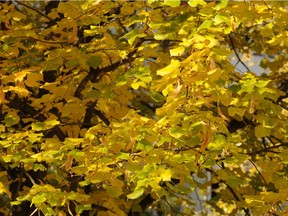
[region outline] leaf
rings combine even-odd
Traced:
[[[179,72],[180,62],[177,60],[172,59],[169,65],[164,68],[161,69],[157,71],[157,75],[164,76],[169,74],[171,77],[175,77],[178,73],[177,74],[178,70]]]
[[[41,131],[46,129],[44,123],[40,122],[35,122],[37,123],[33,123],[31,124],[32,130],[37,131]]]
[[[55,119],[52,120],[48,120],[44,121],[44,125],[45,129],[49,129],[52,128],[60,123],[61,122]]]
[[[168,130],[170,135],[173,137],[177,139],[181,137],[187,133],[182,129],[180,128],[169,128],[169,130]]]
[[[107,192],[111,197],[118,197],[122,195],[123,193],[122,188],[117,187],[113,186],[107,186],[105,189]],[[130,199],[133,199],[131,198],[127,197]]]
[[[33,171],[35,171],[35,172],[39,170],[42,171],[48,170],[47,169],[44,165],[40,164],[33,164],[32,167]]]
[[[146,82],[142,81],[136,81],[132,83],[131,82],[131,87],[136,90],[141,86],[145,88],[146,86]]]
[[[18,124],[20,120],[20,118],[17,114],[16,112],[12,112],[8,113],[5,117],[5,123],[11,126],[14,125]]]
[[[218,14],[214,17],[213,22],[214,20],[214,24],[218,25],[222,23],[224,23],[229,24],[230,22],[230,16],[229,18],[228,14],[227,14],[222,13]]]
[[[263,88],[263,87],[267,86],[268,83],[272,81],[270,80],[260,80],[256,82],[255,85],[255,86],[259,88]]]
[[[180,56],[184,53],[185,49],[185,48],[181,46],[182,47],[173,48],[175,49],[170,49],[170,55],[173,56]]]
[[[247,110],[246,108],[236,107],[229,107],[228,110],[229,115],[232,116],[239,115],[237,116],[243,117]]]
[[[144,191],[144,189],[145,188],[141,187],[136,190],[134,190],[134,192],[127,195],[127,198],[130,199],[136,199],[143,195]]]
[[[238,91],[238,94],[240,94],[244,92],[251,93],[254,89],[254,87],[256,83],[256,79],[255,78],[251,78],[253,79],[250,79],[243,81],[243,85],[241,86],[241,90]]]
[[[181,2],[180,0],[164,0],[164,5],[166,5],[172,7],[176,7],[180,6]]]
[[[92,209],[91,204],[85,204],[83,205],[77,205],[76,207],[76,211],[79,215],[80,214],[85,210],[87,210],[87,211]]]
[[[43,70],[46,71],[50,71],[57,70],[63,63],[62,59],[61,58],[57,58],[52,60],[48,60],[44,62],[43,63]]]
[[[25,76],[31,72],[27,70],[25,70],[14,74],[15,80],[16,81],[21,81],[19,82],[23,81],[24,77],[27,77]]]
[[[86,64],[89,66],[96,68],[101,64],[102,60],[99,56],[95,55],[91,55],[86,61]]]
[[[172,173],[171,169],[165,169],[165,170],[161,172],[160,176],[163,181],[171,181]]]
[[[138,38],[142,38],[146,36],[146,34],[144,33],[139,33],[139,30],[137,29],[135,29],[131,31],[126,34],[119,39],[126,38],[128,38],[128,41],[129,45],[133,45],[134,41]]]
[[[91,91],[87,92],[86,97],[89,98],[99,98],[100,94],[101,95],[100,91],[96,89],[92,89]],[[119,86],[119,83],[118,84]]]
[[[269,136],[271,131],[271,130],[262,126],[263,125],[259,125],[255,127],[255,133],[256,137],[260,138]]]
[[[43,80],[43,75],[40,73],[30,73],[27,75],[27,79],[25,80],[25,84],[30,87],[38,87],[42,84],[39,83]]]
[[[11,199],[11,195],[13,195],[11,193],[1,181],[0,182],[0,194],[4,194],[3,193],[7,194],[10,199]]]
[[[166,34],[162,33],[158,33],[154,34],[155,41],[156,40],[165,40],[169,38],[171,36],[169,34],[165,33]]]
[[[163,95],[155,91],[151,90],[150,89],[150,94],[151,98],[157,102],[164,102],[166,99]]]
[[[42,203],[46,201],[45,194],[41,194],[43,195],[39,195],[33,196],[32,201],[32,203],[37,205],[38,203]]]
[[[30,92],[26,89],[22,87],[18,86],[14,87],[15,86],[9,86],[8,89],[8,91],[12,91],[20,95],[25,97],[28,96],[29,96]],[[3,91],[6,92],[7,92],[7,90]]]
[[[220,0],[220,4],[219,2],[214,8],[216,10],[220,10],[226,7],[227,7],[228,3],[228,0]]]
[[[189,0],[188,3],[191,7],[197,7],[199,5],[205,6],[207,3],[203,0]]]
[[[212,20],[207,20],[209,19],[206,20],[199,26],[197,30],[199,31],[205,29],[209,29],[212,25],[213,21],[212,23]]]

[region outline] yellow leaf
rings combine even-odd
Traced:
[[[29,95],[29,91],[26,89],[18,86],[14,87],[15,86],[9,86],[8,89],[4,90],[4,92],[13,91],[16,93],[25,97]]]
[[[142,187],[136,190],[132,193],[127,195],[128,199],[136,199],[140,197],[144,192],[144,188]]]
[[[199,5],[204,5],[202,6],[206,5],[206,2],[203,0],[189,0],[188,3],[191,7],[197,7]]]
[[[164,181],[171,181],[172,173],[171,169],[167,169],[163,171],[162,171],[160,175],[161,179]]]
[[[184,47],[178,47],[170,50],[170,55],[173,56],[180,56],[184,53],[185,49]]]
[[[40,81],[44,80],[43,79],[43,74],[39,73],[29,73],[27,76],[27,80],[25,80],[25,84],[30,87],[39,87],[40,85]]]
[[[0,194],[6,193],[11,200],[11,193],[5,186],[1,181],[0,183]]]
[[[203,152],[211,141],[212,141],[212,130],[210,124],[208,124],[206,128],[206,133],[203,133],[203,138],[202,143],[200,148],[200,152]]]
[[[164,5],[166,5],[172,7],[176,7],[180,6],[181,1],[179,0],[164,0]]]
[[[259,125],[255,127],[255,133],[256,137],[260,138],[265,137],[270,135],[271,129],[263,127],[262,125]]]
[[[180,66],[180,62],[177,60],[172,59],[169,65],[168,66],[157,71],[157,75],[164,76],[168,74],[172,76],[170,77],[175,77],[179,74],[177,73],[178,71]]]
[[[60,122],[58,120],[52,119],[54,120],[46,120],[44,123],[45,128],[48,129],[55,127],[54,126],[59,124]]]
[[[15,80],[16,81],[21,81],[19,82],[23,81],[24,77],[31,72],[27,71],[29,70],[24,70],[20,72],[14,74]]]

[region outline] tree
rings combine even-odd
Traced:
[[[154,212],[173,215],[193,215],[197,212],[212,215],[287,215],[288,156],[287,127],[287,66],[288,27],[287,3],[270,1],[240,2],[192,0],[186,1],[175,0],[123,1],[90,1],[52,1],[2,1],[0,13],[1,66],[0,109],[1,130],[0,149],[0,210],[3,215],[137,215]],[[256,55],[261,55],[261,65],[268,73],[260,73],[251,70],[246,60],[251,60]],[[236,66],[230,62],[233,54],[238,62]],[[237,72],[238,65],[245,66],[245,71]]]

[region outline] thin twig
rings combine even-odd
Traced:
[[[228,37],[229,35],[230,42],[233,50],[239,62],[241,62],[241,64],[248,70],[246,71],[250,71],[250,70],[246,65],[241,59],[237,51],[236,50],[233,39],[229,33]]]
[[[253,166],[254,166],[258,173],[261,178],[266,186],[267,188],[268,186],[268,185],[265,179],[256,165],[250,158],[249,160]]]
[[[36,183],[29,173],[25,171],[24,172],[25,174],[30,180],[33,185],[36,185]]]
[[[72,216],[73,216],[73,212],[72,214],[70,207],[70,202],[69,200],[67,205],[68,209],[68,213]]]
[[[98,77],[100,73],[107,73],[117,68],[122,65],[126,64],[133,60],[134,60],[133,56],[137,51],[138,47],[145,41],[143,40],[139,40],[132,51],[128,54],[126,58],[122,60],[120,60],[112,64],[102,68],[96,68],[98,69],[91,68],[87,75],[84,77],[76,89],[75,94],[74,92],[74,97],[76,97],[80,99],[82,99],[82,93],[81,95],[82,90],[86,87],[86,85],[89,81],[94,80]]]
[[[19,1],[14,1],[17,3],[31,10],[32,10],[37,13],[46,18],[55,24],[57,24],[57,22],[51,18],[40,11],[38,11],[38,10],[34,8]]]
[[[38,208],[34,208],[36,209],[28,216],[32,216],[37,212]]]
[[[0,49],[9,56],[12,57],[10,58],[14,60],[18,70],[19,73],[20,71],[20,67],[16,57],[14,57],[11,55],[1,47]]]
[[[31,37],[10,37],[12,38],[21,39],[25,39],[37,41],[44,43],[53,44],[68,44],[68,41],[51,41],[43,40]]]

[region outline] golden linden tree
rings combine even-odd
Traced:
[[[15,1],[0,1],[0,215],[103,216],[172,215],[288,215],[288,123],[287,97],[288,83],[288,1],[245,1],[165,0],[129,1],[119,0]]]

